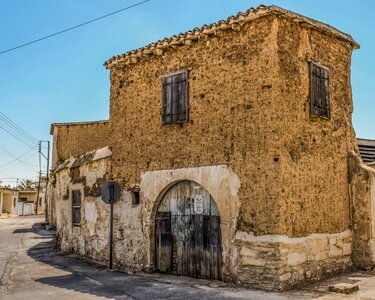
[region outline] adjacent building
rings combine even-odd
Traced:
[[[108,252],[109,206],[101,200],[101,185],[108,180],[116,180],[122,185],[121,198],[115,205],[114,234],[114,263],[120,270],[157,272],[228,281],[268,289],[284,289],[356,266],[371,266],[375,261],[372,211],[375,199],[374,170],[365,165],[360,157],[351,118],[353,109],[350,76],[351,54],[360,47],[350,36],[328,25],[275,6],[260,6],[219,22],[153,43],[145,47],[112,58],[104,64],[110,72],[110,117],[108,121],[52,124],[54,173],[49,194],[49,219],[57,228],[59,246],[63,251],[73,252],[106,264]]]
[[[358,143],[360,154],[364,162],[369,165],[375,165],[375,140],[363,139],[358,139]]]
[[[15,189],[8,187],[4,187],[0,186],[0,217],[4,216],[4,217],[17,215],[18,195],[18,191]]]

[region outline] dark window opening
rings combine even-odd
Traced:
[[[133,191],[132,194],[132,205],[138,205],[140,202],[140,192],[138,191]]]
[[[72,193],[72,224],[77,226],[81,225],[81,191],[79,190],[73,190]]]
[[[163,124],[170,124],[186,122],[188,119],[188,74],[186,70],[182,72],[166,76],[163,79],[163,97],[162,112]]]
[[[329,72],[327,68],[320,66],[313,62],[310,63],[311,84],[310,82],[311,96],[311,114],[317,116],[325,118],[330,118],[330,110],[329,87]]]

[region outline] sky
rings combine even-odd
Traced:
[[[279,6],[329,24],[351,35],[362,47],[353,53],[352,66],[352,82],[354,109],[353,122],[357,137],[375,139],[375,60],[372,55],[375,54],[375,19],[372,13],[375,8],[375,1],[371,0],[288,0],[261,1],[239,0],[191,0],[187,1],[165,0],[151,0],[144,4],[61,35],[0,55],[0,111],[37,140],[50,140],[50,124],[56,122],[86,121],[108,119],[109,109],[109,73],[103,66],[104,61],[111,57],[185,31],[224,19],[236,13],[261,4]],[[13,47],[65,29],[136,3],[141,0],[79,0],[50,1],[46,0],[0,0],[0,52]],[[34,145],[25,145],[0,128],[0,180],[5,184],[15,185],[17,179],[29,178],[36,179],[38,170],[38,159],[37,148],[32,149]],[[46,160],[42,159],[43,171],[46,166]],[[22,155],[21,161],[14,160]]]

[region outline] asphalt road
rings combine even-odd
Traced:
[[[344,299],[343,295],[333,294],[327,294],[326,287],[318,287],[285,293],[268,293],[263,291],[235,288],[221,282],[216,282],[180,277],[153,274],[133,275],[108,270],[102,266],[87,263],[73,256],[66,255],[55,250],[53,246],[54,232],[45,230],[40,224],[44,217],[33,216],[7,219],[0,219],[0,300],[45,299],[50,299],[54,300],[67,299],[79,300],[84,299],[169,299],[173,300],[182,299],[247,299],[262,300],[273,299],[277,300],[290,299]],[[373,290],[367,289],[366,297]],[[359,297],[354,299],[372,299]],[[369,278],[373,280],[375,292],[375,279]]]

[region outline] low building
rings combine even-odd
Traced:
[[[8,187],[4,187],[0,186],[0,217],[5,216],[13,216],[17,215],[18,195],[18,191],[15,189]]]
[[[41,176],[39,185],[38,182],[34,182],[32,185],[19,189],[19,200],[20,204],[19,211],[19,215],[40,214],[44,214],[46,210],[47,192],[47,176]],[[37,191],[39,187],[39,192]]]
[[[102,183],[109,179],[118,181],[122,187],[120,200],[115,204],[114,221],[114,264],[121,270],[158,272],[221,280],[268,289],[284,289],[357,266],[370,266],[375,264],[374,235],[371,229],[375,221],[371,213],[375,202],[374,171],[361,160],[351,120],[352,106],[350,75],[351,55],[359,46],[350,36],[328,25],[275,6],[260,6],[222,21],[169,38],[112,58],[105,63],[111,79],[110,116],[109,121],[52,124],[54,174],[51,182],[49,219],[57,227],[59,248],[105,263],[108,255],[109,208],[100,198]]]

